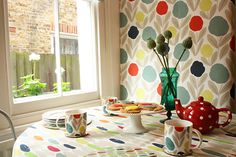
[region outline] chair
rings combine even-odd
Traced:
[[[11,128],[12,134],[13,132],[14,139],[16,142],[16,135],[14,127],[12,121],[7,113],[0,109],[0,113],[7,119],[9,124]]]

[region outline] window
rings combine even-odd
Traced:
[[[14,35],[26,38],[19,41],[23,44],[18,46],[19,50],[25,50],[24,46],[31,48],[36,46],[45,50],[52,56],[54,55],[52,49],[53,42],[58,43],[55,49],[60,49],[60,39],[74,39],[78,40],[78,50],[77,57],[79,65],[74,68],[75,74],[79,75],[79,83],[77,87],[73,87],[70,91],[63,91],[55,93],[52,90],[37,96],[19,97],[13,101],[13,91],[12,87],[16,77],[14,77],[12,69],[12,61],[14,58],[11,53],[13,48],[16,48],[13,43],[17,40],[12,40],[14,36],[13,32],[17,33],[24,28],[15,28],[13,24],[14,20],[10,20],[9,16],[14,16],[8,13],[12,12],[8,5],[12,2],[16,6],[18,2],[26,10],[22,12],[17,12],[22,22],[21,26],[28,24],[23,17],[24,14],[28,14],[30,8],[35,7],[34,13],[38,9],[43,12],[49,5],[40,0],[31,1],[27,0],[28,4],[34,2],[32,7],[28,7],[20,0],[9,0],[5,1],[0,1],[0,73],[0,108],[5,110],[12,118],[15,125],[19,126],[33,122],[41,119],[41,114],[47,110],[57,107],[69,108],[87,107],[89,106],[100,105],[100,96],[119,96],[119,1],[101,0],[76,0],[83,4],[76,7],[82,7],[88,11],[86,12],[81,9],[87,15],[80,15],[84,19],[75,18],[83,23],[76,25],[84,28],[77,28],[77,35],[71,31],[62,32],[62,25],[64,21],[60,21],[60,16],[58,16],[58,30],[57,32],[54,25],[47,25],[46,29],[35,31],[27,36],[20,34]],[[52,2],[53,10],[50,16],[42,15],[44,23],[48,19],[57,19],[53,16],[61,14],[54,14],[55,8],[60,8],[60,3],[53,3],[57,0],[49,0],[46,2]],[[88,35],[83,30],[80,34],[80,29],[87,30],[86,23],[93,27],[91,33],[91,39],[87,39]],[[1,134],[2,130],[8,127],[0,117],[0,142],[1,140]],[[37,34],[50,30],[50,34],[47,34],[47,38],[43,38]],[[39,50],[35,48],[30,51],[40,55],[40,61],[44,60]],[[36,21],[36,25],[25,27],[28,29],[38,28],[41,23]],[[68,70],[64,69],[65,71],[59,79],[63,80],[70,76],[64,73]],[[60,58],[59,63],[63,66],[62,56],[67,54],[59,53]],[[55,68],[49,72],[50,76],[56,76]],[[23,69],[32,73],[32,64],[30,68]],[[25,58],[29,62],[29,53],[28,56],[20,56]],[[44,40],[48,45],[48,47],[43,47]],[[22,62],[18,62],[17,66],[23,66]],[[31,19],[37,21],[35,14]],[[35,68],[39,68],[38,60]],[[53,61],[51,66],[58,64]],[[88,21],[88,15],[93,18]],[[78,15],[82,14],[77,9]],[[53,79],[53,84],[58,81]],[[74,25],[70,24],[67,28]],[[38,8],[35,5],[39,3]],[[66,30],[74,30],[70,28]],[[36,40],[36,45],[33,44]],[[92,52],[96,53],[93,56]],[[90,66],[85,66],[91,63]],[[50,77],[45,78],[49,79]]]
[[[7,7],[8,5],[9,37],[10,69],[12,80],[12,89],[14,108],[22,108],[22,105],[36,105],[46,100],[47,102],[63,99],[63,103],[75,103],[84,100],[99,99],[98,76],[98,57],[96,45],[97,37],[96,9],[97,1],[83,0],[27,0],[23,1],[19,0],[8,0]],[[24,107],[25,111],[30,111],[35,108],[42,109],[48,105],[39,105],[42,107]]]

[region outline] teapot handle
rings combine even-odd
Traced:
[[[228,116],[226,121],[225,122],[221,124],[217,123],[216,127],[219,128],[225,127],[225,126],[229,124],[232,119],[232,114],[230,110],[226,108],[220,108],[216,110],[219,112],[226,112]]]

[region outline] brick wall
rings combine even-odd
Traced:
[[[10,52],[30,53],[34,52],[38,53],[45,54],[51,53],[51,42],[54,32],[54,17],[53,13],[54,3],[53,5],[54,0],[8,0],[9,27],[10,43]],[[77,34],[77,29],[76,22],[77,24],[76,11],[76,0],[59,0],[59,23],[60,32],[73,34]]]

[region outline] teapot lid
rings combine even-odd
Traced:
[[[204,101],[204,97],[203,96],[199,96],[198,99],[197,103],[205,105],[213,106],[212,105],[210,102],[206,101]]]

